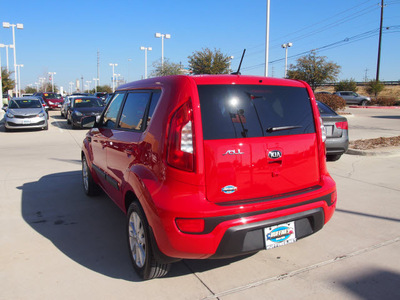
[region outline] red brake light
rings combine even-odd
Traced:
[[[193,113],[191,100],[189,100],[179,108],[174,114],[170,122],[167,144],[167,163],[172,166],[185,171],[194,171],[194,134]]]
[[[348,130],[348,122],[346,121],[342,122],[337,122],[336,125],[337,128],[340,129]]]
[[[204,231],[205,223],[204,224],[204,219],[176,219],[176,224],[179,230],[186,233],[200,233]]]

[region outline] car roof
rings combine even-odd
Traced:
[[[300,87],[304,88],[306,87],[305,83],[299,80],[284,79],[258,76],[238,75],[170,75],[172,76],[156,77],[142,80],[128,83],[120,86],[116,89],[118,91],[139,88],[161,88],[165,84],[188,80],[193,82],[199,85],[225,84],[258,85],[274,85],[283,86]]]

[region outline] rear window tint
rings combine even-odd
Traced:
[[[242,85],[199,85],[198,90],[201,110],[203,131],[203,138],[206,140],[269,136],[276,136],[314,133],[315,131],[312,109],[308,94],[305,88],[278,86]]]

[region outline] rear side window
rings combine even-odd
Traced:
[[[198,90],[201,110],[203,131],[203,136],[205,140],[271,136],[292,135],[300,134],[315,133],[315,129],[312,109],[308,94],[305,88],[278,86],[242,85],[199,85]]]
[[[121,115],[118,127],[119,128],[134,130],[141,130],[143,125],[143,120],[150,97],[151,94],[148,92],[135,92],[131,93],[128,93]]]

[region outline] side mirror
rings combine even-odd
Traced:
[[[97,122],[95,121],[97,121],[97,117],[95,116],[90,116],[83,118],[81,121],[81,125],[83,128],[87,128],[89,129],[94,127]]]

